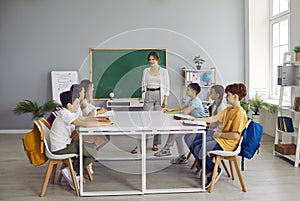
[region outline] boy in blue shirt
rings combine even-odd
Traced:
[[[169,112],[177,110],[181,110],[182,114],[189,115],[194,116],[192,117],[198,118],[205,117],[205,112],[203,107],[202,102],[198,96],[196,96],[200,93],[201,89],[200,85],[197,83],[190,83],[187,87],[186,95],[190,98],[186,103],[178,107],[174,108],[165,108],[164,110],[165,112]],[[175,140],[178,150],[179,156],[173,159],[171,159],[171,163],[176,164],[182,164],[187,163],[187,159],[185,155],[185,152],[182,140],[182,135],[179,135],[169,134],[167,141],[163,149],[162,149],[154,154],[156,156],[166,156],[171,155],[170,148],[174,143]]]

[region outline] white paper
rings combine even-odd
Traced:
[[[187,120],[183,120],[183,124],[188,125],[193,125],[206,127],[207,125],[205,121],[197,121]]]

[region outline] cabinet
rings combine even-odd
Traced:
[[[201,91],[198,96],[201,100],[203,102],[204,106],[210,103],[209,98],[209,91],[210,87],[216,83],[216,70],[214,67],[210,68],[205,68],[200,70],[188,69],[185,67],[183,67],[182,70],[183,81],[182,90],[182,102],[185,103],[187,99],[186,94],[186,87],[191,83],[198,83],[201,87]]]
[[[273,154],[281,156],[290,160],[294,162],[294,166],[297,167],[299,166],[300,158],[299,160],[300,152],[300,112],[293,109],[294,103],[294,94],[292,94],[290,103],[291,107],[283,107],[283,96],[285,88],[290,88],[293,86],[300,90],[298,82],[299,64],[290,62],[288,63],[284,63],[284,65],[278,67],[278,83],[280,86],[280,93],[279,102],[278,117],[283,116],[287,116],[292,118],[294,128],[294,132],[286,132],[279,129],[279,125],[278,118],[276,120],[276,130],[274,144],[274,149]],[[290,148],[295,150],[293,154],[286,154],[281,151],[279,153],[279,149],[276,151],[275,147],[281,146],[286,144]],[[291,80],[295,80],[296,77],[296,82],[291,82]],[[286,150],[286,153],[290,151],[291,150]],[[290,146],[294,144],[296,146]],[[288,73],[293,72],[295,73]]]

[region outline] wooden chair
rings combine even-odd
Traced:
[[[231,174],[230,174],[226,165],[224,161],[222,159],[221,162],[229,178],[231,175]],[[197,160],[195,158],[194,161],[191,167],[192,171],[196,166],[197,164]],[[192,154],[191,151],[190,151],[187,156],[187,160],[189,160],[189,158],[190,158]],[[229,163],[231,170],[232,170],[232,165],[230,160]],[[230,172],[232,173],[232,171]],[[233,175],[232,176],[233,178]]]
[[[40,197],[44,197],[46,190],[50,177],[51,173],[52,174],[51,181],[51,183],[54,183],[56,172],[57,164],[61,163],[65,164],[69,167],[71,174],[76,195],[79,197],[79,192],[77,183],[72,163],[72,159],[73,157],[77,157],[77,154],[68,154],[58,155],[52,154],[52,153],[49,148],[50,144],[50,129],[49,131],[50,126],[46,120],[42,118],[34,122],[37,125],[41,132],[44,132],[44,138],[45,150],[46,154],[49,159],[49,161],[48,165],[43,184],[40,194]]]
[[[243,138],[242,136],[236,150],[232,151],[226,151],[216,150],[208,152],[209,156],[215,158],[215,164],[212,177],[211,185],[209,189],[209,192],[212,192],[213,190],[216,177],[218,168],[220,164],[223,160],[228,160],[230,165],[232,181],[234,178],[232,162],[234,163],[234,166],[238,175],[239,179],[243,192],[246,192],[246,188],[239,165],[238,166],[238,161],[237,157],[241,150],[241,145]],[[228,175],[229,175],[227,168],[225,169]]]

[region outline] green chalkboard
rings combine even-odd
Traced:
[[[166,49],[108,49],[90,48],[90,75],[95,87],[94,94],[94,99],[110,99],[109,95],[112,91],[114,94],[114,98],[127,98],[138,99],[142,97],[141,91],[141,87],[143,70],[149,66],[148,62],[147,57],[150,52],[154,51],[158,52],[161,59],[160,66],[166,68],[167,64],[167,53]]]

